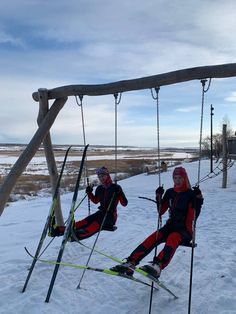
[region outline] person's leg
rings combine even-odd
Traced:
[[[165,225],[157,231],[155,231],[149,236],[132,252],[128,258],[128,260],[135,264],[136,265],[146,256],[152,251],[154,247],[166,241],[167,238],[169,234],[169,226]]]
[[[165,268],[170,262],[172,258],[182,239],[182,236],[177,232],[172,232],[174,233],[170,233],[166,240],[166,243],[164,247],[161,251],[155,259],[154,257],[154,262],[158,263],[160,266],[161,270]]]
[[[100,216],[100,211],[99,211],[95,212],[96,213],[90,215],[79,221],[75,222],[74,227],[74,229],[78,229],[85,228],[92,223],[97,220]]]
[[[97,212],[87,217],[81,221],[76,222],[75,225],[75,234],[78,240],[82,240],[87,238],[90,237],[98,232],[99,232],[104,216],[104,214],[100,211]]]
[[[80,239],[79,233],[83,233],[84,236],[82,237],[83,239],[89,237],[95,233],[99,231],[101,223],[103,219],[103,215],[101,211],[98,211],[91,215],[90,215],[83,219],[74,223],[74,231],[78,238]],[[57,226],[54,230],[50,230],[50,236],[61,236],[63,235],[65,230],[65,226]]]
[[[153,262],[148,264],[141,267],[141,269],[147,272],[154,277],[159,278],[162,270],[163,269],[168,265],[182,239],[181,235],[179,233],[175,232],[171,232],[166,238],[166,243],[163,249],[158,255],[158,256],[154,257]]]
[[[134,271],[135,266],[147,255],[148,255],[155,246],[163,242],[163,234],[160,228],[159,232],[155,231],[140,244],[130,255],[126,260],[124,263],[115,266],[111,268],[111,270],[120,272],[121,273],[132,276]]]

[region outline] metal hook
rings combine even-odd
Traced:
[[[154,89],[156,93],[156,95],[154,95],[153,88],[151,88],[151,94],[153,99],[156,100],[157,100],[160,88],[159,86],[157,87],[154,88]]]
[[[115,105],[118,105],[120,103],[122,94],[121,92],[119,93],[115,93],[113,94],[115,99]]]
[[[75,95],[75,97],[77,105],[81,107],[82,106],[83,96],[84,95]],[[76,97],[79,97],[80,101],[80,103],[78,102],[78,98]]]
[[[209,80],[207,88],[205,90],[205,85],[208,80],[206,79],[202,79],[201,82],[203,90],[204,94],[205,93],[209,90],[211,82],[211,78],[209,78]]]

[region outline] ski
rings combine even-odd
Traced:
[[[168,288],[158,279],[152,276],[143,270],[138,267],[137,267],[133,270],[136,272],[150,280],[154,282],[160,287],[170,294],[176,299],[179,298]],[[118,259],[118,258],[111,256],[96,249],[94,249],[95,252],[118,263],[121,264],[123,263],[123,261]],[[91,249],[91,248],[80,241],[78,240],[75,241],[81,245],[86,248]]]
[[[48,303],[51,295],[56,278],[59,268],[60,264],[64,251],[67,242],[72,228],[74,217],[74,211],[76,206],[76,202],[78,194],[81,179],[85,160],[87,149],[89,145],[86,145],[84,149],[81,161],[76,183],[72,201],[68,219],[67,218],[67,223],[60,248],[55,266],[52,277],[50,283],[45,301],[46,302]]]
[[[124,274],[118,273],[120,272],[113,271],[107,268],[100,268],[88,266],[78,265],[73,264],[64,262],[58,262],[50,260],[40,259],[42,258],[37,258],[30,253],[26,247],[25,246],[25,250],[29,256],[35,260],[45,263],[53,265],[57,265],[70,267],[78,269],[84,269],[99,272],[103,273],[107,275],[115,276],[124,278],[141,284],[147,286],[151,287],[151,284],[148,283],[143,281],[143,280],[133,277],[135,276],[131,276]],[[158,290],[158,288],[154,286],[155,290]]]
[[[67,150],[66,151],[61,169],[57,182],[54,193],[51,206],[41,235],[35,254],[36,258],[39,256],[41,250],[45,239],[47,234],[47,232],[51,223],[52,217],[54,213],[54,211],[58,201],[58,197],[60,185],[65,166],[69,152],[72,146],[69,146]],[[24,285],[21,293],[25,292],[27,286],[31,276],[34,268],[37,261],[38,260],[34,259],[29,269],[29,271]]]
[[[134,270],[136,271],[150,280],[155,283],[164,290],[170,294],[176,299],[178,299],[178,296],[177,296],[168,288],[157,278],[151,275],[147,272],[138,267],[137,266]]]

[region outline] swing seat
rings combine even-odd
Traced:
[[[110,225],[105,226],[107,225],[103,226],[102,230],[107,231],[109,231],[114,232],[117,228],[117,226],[113,225],[112,227],[111,225],[109,226]]]
[[[188,247],[192,247],[192,241],[184,240],[182,240],[180,244],[180,246]],[[194,247],[197,247],[197,243],[196,244],[195,242]]]

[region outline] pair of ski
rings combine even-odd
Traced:
[[[60,248],[55,266],[51,280],[47,295],[45,302],[49,302],[50,297],[56,278],[59,268],[62,257],[64,252],[65,246],[69,238],[73,223],[74,219],[74,213],[76,206],[76,202],[78,194],[81,179],[87,150],[89,145],[86,145],[84,149],[81,161],[74,192],[70,210],[64,234]],[[58,200],[58,196],[60,185],[61,180],[66,162],[69,151],[71,146],[67,150],[64,159],[63,163],[57,183],[53,197],[53,201],[46,221],[39,243],[37,248],[31,265],[24,285],[22,291],[25,292],[27,286],[32,273],[36,263],[39,259],[39,255],[43,245],[46,236],[53,219],[54,213],[55,208]]]
[[[25,246],[25,250],[28,255],[35,260],[38,261],[49,264],[54,265],[65,266],[75,268],[77,269],[88,270],[104,273],[104,274],[113,276],[117,276],[128,279],[133,281],[147,286],[152,286],[150,284],[143,281],[133,276],[131,276],[117,272],[118,271],[112,271],[111,269],[105,268],[100,268],[88,266],[78,265],[70,263],[53,261],[54,260],[47,260],[39,258],[40,257],[37,258],[30,253],[26,247]],[[158,290],[156,287],[154,288],[157,290]]]
[[[66,151],[63,162],[62,166],[57,182],[55,189],[51,206],[41,235],[35,254],[35,259],[33,260],[31,265],[24,285],[22,290],[22,294],[26,289],[31,276],[40,253],[43,246],[44,241],[47,235],[48,231],[50,232],[50,226],[52,225],[52,221],[54,216],[54,211],[56,207],[58,200],[59,190],[62,177],[67,159],[71,146],[69,146],[69,147]]]
[[[103,273],[107,275],[122,277],[135,282],[151,287],[151,284],[148,283],[138,278],[115,271],[112,270],[108,268],[100,268],[88,266],[79,265],[75,264],[58,261],[49,260],[38,258],[34,256],[25,248],[26,251],[29,256],[34,259],[34,260],[53,265],[60,266],[65,266],[74,268],[79,269],[89,270]],[[160,287],[171,295],[176,299],[178,298],[174,293],[161,282],[158,278],[154,277],[147,272],[138,267],[137,267],[133,270],[143,276],[152,282],[156,283],[158,287]],[[121,264],[123,262],[113,257],[106,255],[106,254],[96,250],[95,251]],[[154,287],[155,290],[158,290],[158,288]],[[83,244],[84,247],[90,248],[88,247]]]
[[[139,274],[145,277],[155,283],[160,287],[171,295],[176,299],[178,298],[172,291],[157,278],[153,276],[147,272],[138,267],[133,268],[134,272]],[[123,261],[115,257],[109,255],[96,249],[92,249],[95,250],[93,251],[105,257],[110,259],[119,264],[121,264],[124,262]],[[126,275],[115,271],[112,271],[114,274],[115,275],[125,277],[132,280],[137,281],[137,279],[140,283],[140,279],[137,278],[133,276]],[[74,237],[77,243],[78,243],[84,247],[91,250],[92,248],[78,240]],[[105,273],[107,273],[107,271],[111,271],[112,270],[108,269],[104,268],[104,269],[99,270]],[[145,283],[147,282],[142,281],[141,283],[151,286],[152,285]],[[153,288],[156,289],[156,287]]]

